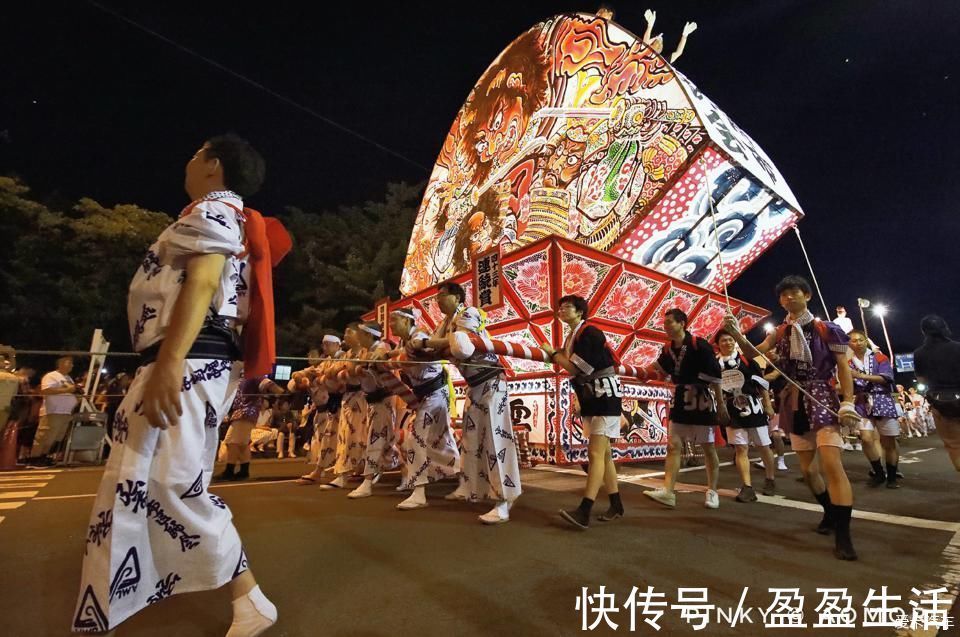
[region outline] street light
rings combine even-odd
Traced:
[[[895,360],[889,336],[885,322],[885,317],[888,312],[887,306],[883,304],[875,304],[872,310],[874,315],[880,318],[891,362]]]
[[[864,313],[864,309],[870,306],[870,301],[862,298],[857,299],[858,306],[861,316],[861,322],[863,327],[864,333],[869,341],[869,335]]]

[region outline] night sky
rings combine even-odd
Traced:
[[[556,2],[395,3],[385,6],[343,3],[303,8],[294,3],[210,2],[127,3],[105,0],[102,5],[405,157],[390,154],[88,3],[18,3],[5,11],[0,48],[4,69],[0,103],[0,174],[17,174],[40,195],[68,202],[87,195],[106,205],[130,203],[175,214],[185,203],[183,165],[205,138],[230,129],[250,139],[268,161],[268,184],[250,203],[267,212],[293,206],[316,210],[381,198],[387,181],[425,182],[453,117],[485,68],[514,37],[553,13],[595,10],[597,5]],[[919,319],[928,312],[942,313],[960,333],[960,279],[958,275],[960,175],[960,89],[960,3],[946,0],[851,2],[841,0],[661,1],[612,3],[618,24],[640,35],[644,8],[657,10],[656,31],[665,33],[665,54],[673,50],[685,20],[699,22],[677,67],[757,141],[777,165],[807,213],[800,227],[829,306],[843,304],[855,316],[857,296],[889,304],[888,324],[896,351],[911,351],[919,341]],[[734,296],[776,310],[773,287],[782,274],[807,272],[799,245],[791,232],[762,257],[730,289]],[[879,341],[879,320],[867,318],[872,337]]]

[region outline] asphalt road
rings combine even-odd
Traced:
[[[648,464],[622,468],[622,493],[628,516],[610,524],[595,523],[586,533],[566,528],[555,513],[578,504],[585,476],[578,469],[537,468],[523,471],[524,491],[508,524],[485,528],[475,518],[489,507],[443,501],[452,484],[433,485],[428,491],[431,507],[413,512],[396,512],[398,475],[387,475],[370,498],[353,501],[338,493],[291,483],[306,467],[301,460],[255,460],[251,481],[212,487],[231,507],[254,572],[266,594],[277,604],[281,619],[268,635],[367,637],[394,635],[445,636],[620,634],[653,635],[933,635],[937,632],[864,627],[863,603],[871,587],[903,598],[888,604],[911,610],[911,589],[949,588],[952,601],[960,575],[960,483],[937,437],[903,441],[903,488],[895,491],[867,486],[867,463],[860,452],[843,455],[855,490],[854,538],[861,560],[846,564],[831,557],[832,539],[811,532],[819,519],[804,484],[797,482],[796,458],[788,456],[791,472],[778,474],[778,496],[748,505],[732,500],[739,481],[732,465],[721,469],[721,509],[713,511],[703,508],[703,469],[684,471],[677,509],[668,510],[640,495],[644,488],[658,485],[662,465]],[[0,473],[0,634],[14,636],[69,635],[89,515],[101,471],[95,468]],[[230,602],[225,590],[173,597],[134,616],[115,631],[116,636],[223,636],[230,622]],[[708,604],[736,610],[747,587],[742,607],[753,608],[739,626],[711,611],[709,625],[697,632],[677,608],[680,588],[708,588]],[[775,600],[770,588],[798,588],[803,598],[804,628],[765,628],[762,614]],[[857,614],[854,628],[816,627],[822,595],[817,588],[846,588]],[[627,603],[634,587],[663,594],[668,605],[654,630],[638,607],[633,631]],[[585,631],[577,603],[585,587],[593,598],[587,602],[587,627],[599,620],[596,629]],[[606,615],[617,631],[598,614],[600,586],[617,610]],[[757,469],[754,483],[762,486],[762,473]],[[596,509],[606,508],[603,495]]]

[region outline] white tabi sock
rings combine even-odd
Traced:
[[[483,517],[498,517],[502,519],[509,519],[510,503],[506,501],[503,501],[494,506],[490,511],[486,513]]]
[[[415,487],[411,495],[397,506],[398,509],[403,510],[421,508],[427,506],[427,502],[425,494],[425,489],[422,485],[417,487]]]
[[[365,478],[359,487],[349,493],[347,497],[354,498],[358,498],[372,495],[372,488],[373,482],[371,478]]]
[[[261,634],[276,622],[278,614],[275,605],[268,600],[262,592],[259,586],[256,586],[245,595],[233,600],[233,621],[225,637],[255,637]]]

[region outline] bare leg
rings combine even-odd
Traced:
[[[775,460],[773,452],[769,446],[764,446],[759,449],[765,472],[765,479],[772,480],[775,476]]]
[[[669,493],[673,493],[680,466],[682,453],[682,441],[677,435],[671,435],[668,444],[665,462],[664,489]]]
[[[806,483],[811,492],[816,496],[827,491],[823,478],[820,473],[815,451],[797,451],[797,455],[800,463],[800,467]]]
[[[782,435],[774,435],[773,440],[773,446],[775,451],[778,458],[783,458],[785,454],[785,444]]]
[[[608,495],[618,493],[619,489],[616,466],[612,458],[612,452],[609,439],[608,439],[605,462],[606,467],[604,473],[604,487]]]
[[[750,474],[749,457],[748,458],[749,449],[748,445],[741,445],[739,444],[735,446],[735,463],[743,485],[748,486],[752,486]]]
[[[248,569],[229,582],[228,585],[232,599],[237,599],[249,593],[257,584],[251,570]]]
[[[600,487],[604,482],[607,467],[606,460],[610,450],[608,437],[601,435],[591,435],[589,439],[588,448],[588,452],[590,461],[584,497],[595,501],[599,492]]]
[[[879,461],[880,457],[880,444],[878,440],[877,432],[873,430],[861,430],[860,433],[864,455],[871,463]]]
[[[899,450],[896,436],[880,436],[880,444],[884,451],[885,459],[887,465],[897,465],[899,460]]]
[[[239,444],[227,444],[227,464],[235,465],[241,463],[242,449],[243,445]]]
[[[715,446],[712,442],[700,445],[704,453],[704,458],[707,477],[707,487],[712,490],[716,491],[719,479],[719,460]]]

